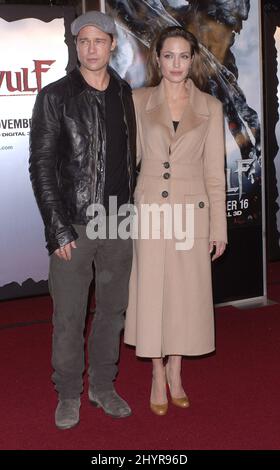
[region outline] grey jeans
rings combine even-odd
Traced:
[[[72,259],[68,261],[61,260],[54,253],[50,258],[49,285],[54,307],[53,318],[53,336],[52,363],[54,370],[52,378],[61,399],[78,397],[83,390],[84,354],[84,332],[89,288],[92,278],[92,262],[95,266],[95,282],[96,308],[88,340],[89,378],[90,385],[95,391],[112,389],[114,380],[118,370],[117,364],[119,356],[120,334],[124,324],[124,315],[128,302],[128,288],[132,259],[132,239],[89,239],[86,234],[86,226],[74,225],[79,237],[76,242],[77,248],[72,250]]]

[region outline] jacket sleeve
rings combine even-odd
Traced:
[[[45,233],[49,254],[51,254],[58,248],[74,240],[78,237],[74,229],[69,222],[67,215],[67,211],[62,201],[59,190],[57,172],[58,156],[58,144],[60,132],[60,126],[59,109],[55,101],[54,97],[43,89],[38,95],[34,106],[31,125],[30,140],[30,154],[29,165],[30,177],[34,193],[45,227]]]
[[[204,149],[204,177],[210,205],[210,241],[223,241],[227,243],[227,228],[226,213],[225,168],[225,155],[224,132],[224,123],[222,105],[218,100],[215,100],[215,108],[213,105],[213,110],[211,113],[209,126]]]

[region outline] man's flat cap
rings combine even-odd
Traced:
[[[83,27],[88,26],[94,26],[99,29],[105,33],[109,34],[116,35],[116,26],[113,18],[107,14],[97,11],[89,11],[81,15],[74,20],[71,25],[71,31],[73,36],[77,36],[79,32]]]

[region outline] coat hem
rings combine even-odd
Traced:
[[[155,354],[155,352],[154,351],[149,353],[145,352],[146,353],[141,353],[137,351],[136,352],[136,356],[142,358],[158,358],[167,356],[172,355],[188,356],[192,357],[197,356],[203,356],[212,353],[216,350],[215,345],[214,347],[203,351],[204,352],[191,352],[184,350],[185,351],[175,350],[162,352],[159,354]],[[132,346],[136,348],[136,344],[132,342],[128,341],[125,340],[124,343],[128,345]]]

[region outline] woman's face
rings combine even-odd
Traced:
[[[188,41],[181,37],[175,37],[173,38],[168,38],[164,41],[163,46],[161,50],[160,55],[157,59],[163,78],[173,83],[179,83],[183,81],[187,78],[193,59],[191,56],[191,46]]]

